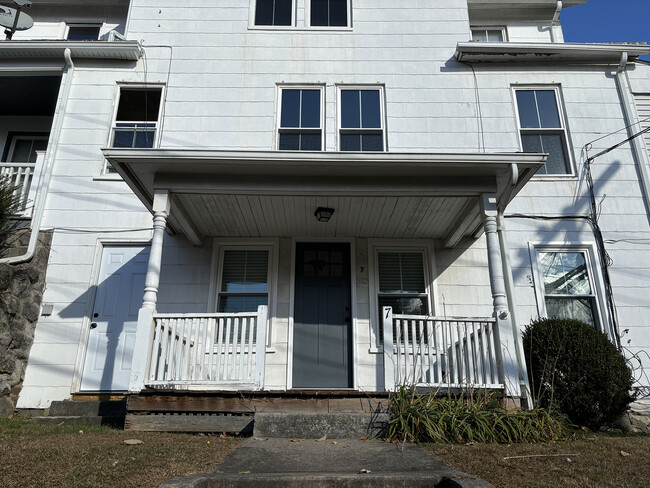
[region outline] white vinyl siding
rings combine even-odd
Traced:
[[[650,94],[637,94],[635,96],[636,106],[640,121],[640,127],[634,127],[633,133],[642,130],[649,130],[643,136],[646,146],[646,148],[650,156]]]

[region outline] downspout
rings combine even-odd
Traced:
[[[506,295],[510,311],[514,337],[516,345],[516,356],[518,364],[519,374],[519,378],[522,394],[529,408],[533,407],[523,348],[523,344],[516,314],[516,308],[514,298],[514,281],[512,275],[512,269],[509,250],[507,243],[505,221],[504,217],[505,207],[511,198],[519,179],[519,171],[517,165],[514,163],[510,165],[510,175],[509,184],[501,204],[498,209],[497,214],[497,233],[498,233],[501,256],[504,269],[504,276]]]
[[[626,69],[628,60],[628,56],[627,52],[623,52],[617,69],[616,78],[617,86],[623,106],[625,118],[625,125],[629,127],[629,136],[634,134],[633,126],[639,123],[639,119],[634,102]],[[636,137],[630,141],[635,157],[637,167],[639,172],[641,187],[645,201],[647,217],[650,219],[650,157],[644,146],[643,141],[641,137]]]
[[[67,47],[64,52],[64,58],[66,65],[64,69],[65,82],[64,82],[62,94],[57,105],[54,118],[55,124],[50,136],[50,143],[46,153],[44,166],[36,193],[36,200],[32,220],[30,240],[25,254],[18,256],[0,259],[0,263],[15,264],[19,264],[31,260],[34,255],[45,208],[46,201],[54,163],[58,148],[59,141],[71,86],[74,70],[74,64],[71,57],[71,51]]]
[[[557,0],[556,5],[556,9],[552,20],[550,29],[551,39],[552,42],[555,43],[559,42],[555,33],[555,25],[559,22],[560,14],[562,10],[563,6],[562,1]]]

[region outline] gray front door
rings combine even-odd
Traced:
[[[293,355],[293,388],[353,388],[352,365],[352,346],[350,244],[346,243],[297,243],[296,248],[296,262]]]

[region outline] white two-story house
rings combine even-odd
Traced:
[[[650,364],[646,351],[650,345],[650,162],[642,135],[608,150],[649,125],[650,66],[637,58],[650,53],[650,47],[638,44],[564,44],[560,11],[587,0],[403,0],[187,0],[41,1],[26,11],[36,23],[0,44],[0,85],[9,99],[3,103],[0,131],[6,165],[25,163],[34,171],[25,197],[32,230],[53,230],[43,305],[16,408],[38,410],[76,395],[160,393],[213,396],[232,391],[274,395],[311,392],[383,393],[404,382],[443,389],[488,388],[518,402],[529,395],[520,331],[536,317],[553,316],[580,318],[608,335],[628,359],[638,378]]]

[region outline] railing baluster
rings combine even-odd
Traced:
[[[160,362],[158,367],[157,378],[158,381],[162,381],[165,380],[165,374],[167,366],[167,351],[169,340],[169,334],[170,320],[165,318],[162,322],[161,330],[162,338],[162,347],[160,357]]]
[[[246,344],[246,338],[247,328],[248,322],[246,318],[242,318],[241,322],[241,331],[239,343],[239,364],[237,374],[237,379],[244,379],[244,360]]]
[[[396,361],[397,371],[396,378],[396,382],[399,386],[404,383],[404,378],[402,372],[402,334],[401,319],[394,319],[395,327],[395,331],[394,340],[397,347]]]
[[[216,322],[214,318],[207,318],[207,325],[209,329],[208,340],[207,346],[209,349],[208,355],[207,374],[205,379],[216,379],[213,372],[214,352],[215,346]]]
[[[231,348],[231,361],[230,374],[229,379],[236,379],[237,351],[238,344],[240,343],[239,330],[239,318],[235,318],[233,321],[233,336]]]
[[[431,320],[427,319],[425,329],[427,336],[427,348],[428,370],[428,374],[427,378],[429,383],[435,383],[434,364],[435,331],[435,322],[432,318]]]
[[[231,333],[230,335],[231,327],[231,318],[226,318],[226,331],[224,339],[224,349],[222,358],[223,362],[222,379],[229,379],[228,372],[228,355],[230,351]]]
[[[153,328],[154,326],[154,331],[151,352],[149,368],[149,374],[148,376],[150,381],[157,379],[157,371],[159,364],[161,341],[161,319],[154,319]]]
[[[207,352],[208,329],[207,324],[207,320],[202,320],[202,331],[201,338],[202,336],[200,347],[200,352],[199,359],[200,357],[199,374],[199,380],[206,380],[205,369],[205,355]]]
[[[190,379],[194,380],[198,379],[197,377],[199,368],[198,363],[201,359],[200,340],[200,336],[201,326],[203,319],[198,318],[195,325],[194,332],[194,337],[192,349],[192,359],[191,374]]]
[[[215,363],[216,372],[214,376],[215,380],[219,380],[221,377],[221,363],[223,356],[223,345],[224,323],[224,318],[219,318],[218,324],[217,339],[218,343],[217,352],[217,357]]]

